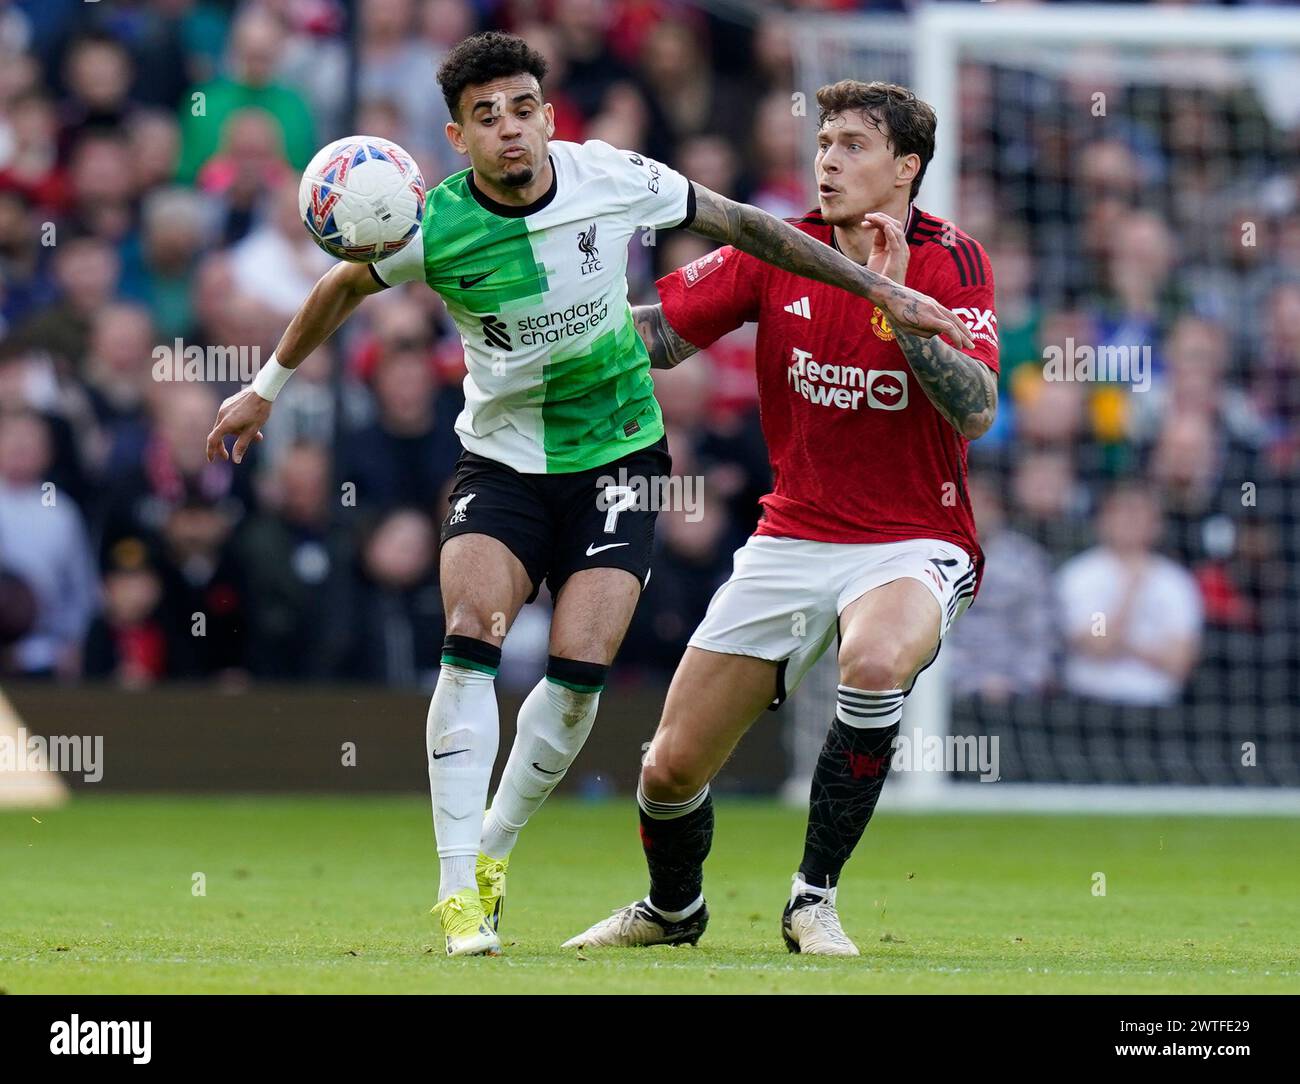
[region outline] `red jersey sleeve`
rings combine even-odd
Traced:
[[[972,238],[959,233],[950,245],[942,246],[947,253],[935,253],[929,272],[920,282],[907,284],[929,295],[952,311],[964,321],[974,341],[974,347],[964,352],[986,364],[994,373],[999,372],[999,348],[992,267],[981,245]]]
[[[676,332],[697,347],[706,348],[718,339],[745,323],[757,320],[763,275],[761,263],[729,245],[708,254],[658,280],[657,286],[665,317]]]

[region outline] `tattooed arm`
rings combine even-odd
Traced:
[[[935,337],[925,338],[895,327],[895,339],[927,397],[943,417],[968,440],[978,439],[991,428],[997,409],[997,377],[987,365]],[[869,213],[863,221],[877,230],[868,265],[899,282],[905,278],[911,253],[901,223],[886,214]]]
[[[676,333],[664,316],[662,304],[650,306],[634,306],[632,310],[634,323],[649,353],[652,369],[670,369],[700,349]]]
[[[766,262],[811,279],[847,290],[871,301],[886,311],[893,326],[922,337],[945,335],[965,349],[974,345],[963,322],[953,313],[930,298],[854,262],[831,247],[758,208],[723,197],[695,183],[696,215],[687,228],[692,232],[725,243]]]
[[[977,439],[991,428],[997,409],[997,382],[991,370],[982,362],[961,352],[936,337],[923,338],[895,328],[896,342],[907,359],[914,374],[933,405],[962,435],[971,440]]]

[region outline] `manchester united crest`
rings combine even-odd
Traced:
[[[871,321],[871,327],[877,337],[884,341],[894,341],[895,335],[882,308],[875,307]]]

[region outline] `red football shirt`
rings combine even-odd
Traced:
[[[965,548],[980,571],[983,563],[966,486],[966,441],[934,407],[910,370],[882,311],[864,298],[772,266],[727,246],[663,277],[657,284],[666,318],[678,333],[701,349],[745,322],[758,323],[755,351],[761,421],[773,468],[773,491],[761,499],[764,510],[756,534],[840,543],[877,543],[929,537],[948,541]],[[950,225],[913,207],[905,230],[911,251],[905,284],[936,299],[966,321],[976,345],[968,353],[998,372],[998,347],[992,270],[980,244]],[[816,210],[791,224],[821,241],[834,245],[833,231]]]

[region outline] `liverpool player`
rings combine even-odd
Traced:
[[[835,913],[836,881],[872,815],[887,773],[905,696],[975,592],[982,562],[965,482],[967,444],[990,428],[996,408],[997,341],[992,272],[980,244],[912,203],[934,149],[935,112],[903,86],[843,81],[819,90],[820,126],[815,168],[820,207],[796,223],[799,229],[879,273],[931,296],[963,318],[975,343],[969,349],[902,331],[872,303],[724,247],[659,280],[660,305],[636,310],[637,322],[655,365],[669,367],[747,321],[757,322],[756,360],[762,422],[775,478],[756,533],[736,555],[733,575],[718,591],[675,673],[656,735],[643,761],[637,800],[651,892],[565,944],[571,946],[695,943],[706,927],[702,869],[712,841],[713,813],[708,784],[754,719],[786,697],[839,634],[838,706],[815,770],[804,851],[781,924],[790,951],[832,955],[858,955]]]

